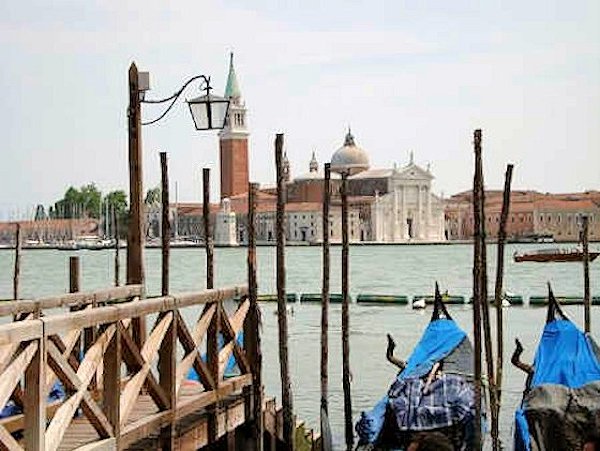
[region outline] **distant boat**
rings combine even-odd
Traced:
[[[551,248],[549,249],[540,249],[521,253],[515,252],[513,256],[515,262],[579,262],[583,261],[583,251],[580,249],[569,249]],[[600,253],[600,252],[592,252],[588,252],[590,262],[596,259]]]

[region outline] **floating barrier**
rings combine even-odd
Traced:
[[[321,303],[322,299],[321,293],[303,293],[300,298],[300,303]],[[329,302],[333,304],[341,304],[343,300],[342,298],[342,294],[338,293],[329,293]],[[349,302],[353,302],[351,296],[349,296]]]
[[[357,297],[357,304],[383,305],[408,305],[408,296],[402,295],[392,295],[370,294],[359,294]]]
[[[278,298],[277,299],[277,294],[263,294],[257,296],[257,300],[260,302],[277,302]],[[289,303],[293,303],[297,302],[298,298],[296,293],[286,293],[287,302]]]
[[[505,300],[507,302],[511,305],[524,305],[524,299],[522,295],[504,295],[502,298],[503,304]],[[495,297],[493,296],[488,296],[488,301],[491,305],[495,303]],[[470,297],[468,301],[469,304],[472,304],[474,298]]]
[[[444,304],[450,304],[454,305],[455,304],[460,305],[465,304],[465,297],[460,295],[442,295],[442,300]],[[425,300],[426,305],[432,305],[435,299],[433,295],[418,295],[414,296],[412,302],[414,303],[421,300]]]
[[[554,296],[560,305],[583,305],[584,301],[582,296]],[[530,296],[529,301],[530,306],[544,306],[548,305],[548,296]],[[591,300],[593,305],[600,305],[600,296],[593,296]]]

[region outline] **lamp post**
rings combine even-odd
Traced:
[[[145,93],[149,88],[149,76],[147,72],[138,72],[136,64],[132,63],[129,69],[128,145],[129,157],[130,211],[127,252],[127,284],[144,284],[143,253],[143,191],[141,130],[143,126],[157,123],[166,116],[183,92],[193,81],[202,80],[203,84],[202,88],[207,94],[187,101],[196,129],[200,130],[223,129],[229,106],[229,100],[211,94],[210,77],[199,75],[191,78],[176,92],[168,98],[157,100],[151,100],[145,99]],[[146,122],[141,121],[141,103],[159,104],[168,103],[167,107],[156,119]],[[141,322],[137,321],[134,324],[134,338],[138,344],[142,344],[145,334]]]

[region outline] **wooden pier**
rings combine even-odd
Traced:
[[[40,450],[195,449],[255,449],[254,403],[262,399],[262,387],[256,394],[251,370],[258,348],[238,339],[240,333],[252,337],[259,333],[256,315],[248,315],[250,304],[245,286],[207,290],[202,292],[142,299],[142,287],[136,284],[89,293],[74,293],[34,300],[7,301],[0,304],[0,314],[6,321],[0,328],[0,406],[11,406],[13,411],[0,418],[0,448],[11,450]],[[272,399],[263,399],[262,404],[264,449],[273,450],[282,445],[282,414]],[[318,449],[318,439],[297,423],[296,450]],[[140,347],[134,339],[132,324],[136,317],[146,324],[148,333]],[[58,387],[63,394],[54,398],[49,397]],[[197,381],[187,376],[194,370]],[[236,360],[232,371],[231,358]],[[242,299],[236,304],[234,298]]]

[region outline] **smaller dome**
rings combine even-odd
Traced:
[[[333,154],[331,161],[331,171],[341,173],[346,172],[350,175],[369,169],[369,160],[366,152],[355,144],[354,138],[349,129],[344,141],[344,145]]]

